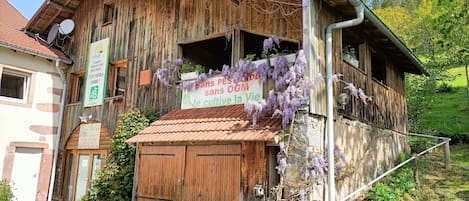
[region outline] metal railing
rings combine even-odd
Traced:
[[[421,134],[411,133],[406,134],[398,133],[402,135],[413,136],[414,136],[430,138],[438,140],[442,140],[443,141],[439,143],[418,153],[419,154],[414,154],[412,157],[390,169],[384,173],[374,179],[356,190],[345,197],[341,199],[341,201],[345,201],[351,199],[352,199],[362,191],[369,188],[375,183],[396,170],[405,165],[411,161],[442,145],[444,144],[445,146],[444,152],[445,154],[445,167],[447,170],[450,166],[450,154],[449,143],[451,139],[450,138],[433,136]]]

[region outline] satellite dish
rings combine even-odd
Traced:
[[[59,23],[58,25],[57,23],[53,25],[49,31],[47,38],[47,41],[48,45],[51,45],[54,41],[56,38],[59,31]]]
[[[62,21],[59,26],[59,30],[60,34],[64,35],[68,35],[69,34],[74,30],[74,25],[75,27],[74,21],[70,19],[66,19]]]

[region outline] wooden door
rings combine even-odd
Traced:
[[[184,201],[239,201],[241,170],[240,172],[241,160],[241,149],[240,145],[206,145],[202,146],[188,146],[187,149],[186,163],[184,193]]]
[[[137,179],[138,183],[137,192],[137,201],[152,201],[156,200],[171,201],[179,201],[181,200],[184,171],[185,146],[142,146],[140,151],[138,173]]]

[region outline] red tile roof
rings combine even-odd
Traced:
[[[32,54],[37,54],[44,57],[54,59],[59,58],[68,63],[72,62],[64,53],[59,50],[52,48],[50,48],[34,38],[30,37],[21,30],[27,23],[27,19],[17,10],[5,0],[0,0],[0,46],[8,47],[9,48],[19,50],[23,50]]]
[[[269,141],[281,130],[280,123],[280,119],[267,117],[254,126],[245,113],[243,105],[232,105],[219,107],[178,110],[173,111],[163,116],[142,131],[137,135],[128,140],[128,142],[168,142],[211,141]]]

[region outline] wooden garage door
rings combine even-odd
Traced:
[[[206,145],[202,146],[187,146],[186,167],[185,174],[184,197],[184,201],[239,201],[241,170],[240,172],[241,160],[241,150],[240,145]]]
[[[185,146],[141,146],[138,171],[138,177],[137,200],[140,201],[152,201],[156,200],[167,201],[177,201],[181,200],[182,189],[184,168],[185,150]]]

